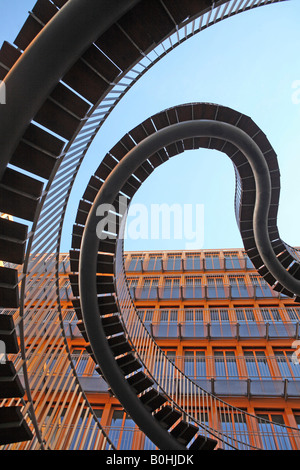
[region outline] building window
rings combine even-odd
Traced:
[[[175,363],[176,355],[176,351],[167,349],[162,351],[165,354],[155,355],[155,361],[153,371],[153,377],[159,381],[159,382],[164,381],[167,379],[169,380],[173,378],[173,364]],[[172,387],[172,384],[169,385]]]
[[[87,369],[87,365],[89,361],[90,357],[85,348],[74,348],[71,354],[72,361],[75,367],[78,376],[82,376],[88,373]]]
[[[282,377],[283,378],[299,378],[300,376],[300,365],[299,363],[295,364],[293,363],[292,356],[294,351],[292,351],[284,349],[277,349],[274,352],[279,370]]]
[[[135,424],[128,414],[123,410],[114,410],[110,425],[109,433],[109,437],[112,442],[117,450],[124,450],[131,449],[133,440]]]
[[[161,271],[162,269],[162,257],[159,255],[150,255],[150,257],[148,261],[147,270],[150,271]]]
[[[236,308],[236,313],[237,321],[240,322],[253,322],[255,321],[255,317],[254,313],[253,308],[247,308],[242,307],[244,308]]]
[[[249,297],[249,293],[247,287],[245,283],[245,278],[242,276],[229,276],[229,281],[231,288],[231,297],[234,298],[245,298]]]
[[[282,414],[273,412],[265,411],[267,412],[262,412],[256,413],[256,417],[261,418],[258,423],[262,445],[264,450],[292,450],[291,443],[287,435],[286,436],[287,431],[285,427],[284,419]]]
[[[273,297],[273,294],[269,286],[264,279],[263,279],[258,276],[251,275],[250,277],[252,285],[254,288],[254,295],[257,297]]]
[[[187,299],[192,299],[203,298],[202,286],[201,285],[202,281],[201,276],[186,276],[185,279],[184,298]]]
[[[196,379],[201,378],[206,378],[207,374],[206,370],[206,366],[205,351],[203,350],[184,350],[184,374],[190,378]]]
[[[159,278],[150,277],[144,279],[142,288],[140,289],[136,289],[136,297],[140,298],[141,299],[156,299],[157,297],[157,289],[159,281]]]
[[[210,316],[211,322],[218,322],[220,323],[225,322],[229,322],[229,318],[228,309],[226,308],[213,308],[211,309],[210,310]]]
[[[180,286],[180,278],[174,277],[166,277],[165,280],[161,297],[164,299],[178,299],[181,297]]]
[[[220,276],[207,276],[206,280],[207,284],[207,297],[210,298],[224,298],[226,297],[223,282],[223,278]]]
[[[248,449],[250,443],[249,438],[249,434],[245,415],[241,413],[232,411],[228,411],[221,414],[221,422],[222,430],[227,437],[226,441],[221,448],[228,450],[232,450],[232,448],[237,448],[243,450]]]
[[[264,351],[260,350],[253,350],[249,351],[245,350],[244,354],[246,365],[248,376],[252,379],[262,379],[271,378],[271,374],[267,358]]]
[[[125,269],[128,271],[142,271],[143,256],[139,255],[132,255],[130,260],[129,262],[129,266]]]
[[[173,271],[183,270],[182,269],[182,260],[181,255],[168,255],[166,266],[166,270]]]
[[[138,312],[138,314],[142,321],[147,324],[151,323],[153,321],[154,309],[139,309]]]
[[[161,337],[177,337],[178,335],[177,329],[178,319],[178,309],[164,309],[160,310],[160,322],[158,327],[158,331],[157,335]]]
[[[293,321],[299,322],[300,320],[300,308],[298,307],[291,307],[287,306],[286,309],[287,315],[288,315],[290,320]]]
[[[200,270],[201,268],[201,259],[199,254],[192,254],[188,253],[190,254],[186,254],[185,263],[185,268],[187,271],[192,270]]]
[[[220,263],[219,255],[214,253],[206,253],[205,256],[204,260],[205,264],[205,269],[208,270],[217,270],[221,268]]]
[[[228,308],[223,308],[223,306],[217,307],[209,306],[209,317],[210,315],[209,329],[210,335],[215,338],[224,337],[230,337],[234,335],[236,330],[236,326],[232,324],[229,320],[229,315]]]
[[[187,322],[192,322],[194,323],[203,322],[203,308],[189,308],[184,310],[184,321]]]
[[[133,298],[135,295],[135,288],[137,287],[138,283],[138,279],[136,278],[127,278],[128,287],[131,295]]]
[[[178,320],[178,310],[176,309],[164,309],[160,311],[160,322],[177,322]]]
[[[69,300],[69,299],[72,295],[72,291],[69,279],[63,279],[60,285],[60,296],[61,300]],[[49,287],[49,285],[50,281],[46,281],[45,285],[44,286],[44,291],[46,291]]]
[[[260,324],[256,320],[253,308],[243,307],[236,307],[235,310],[237,321],[238,335],[244,337],[258,337],[262,335],[261,328]]]
[[[182,326],[182,332],[184,337],[204,337],[204,333],[203,312],[203,308],[199,308],[188,308],[184,310],[184,323]]]
[[[246,255],[245,254],[244,259],[246,263],[246,269],[254,269],[254,266],[252,262],[248,256]]]
[[[76,427],[75,432],[72,438],[72,441],[69,446],[69,450],[74,450],[76,445],[78,447],[78,440],[84,440],[84,445],[81,450],[86,450],[93,449],[94,447],[97,436],[97,432],[93,432],[96,422],[94,419],[90,422],[89,418],[84,411],[83,411],[77,423]],[[96,415],[98,421],[100,421],[102,414],[102,409],[98,408],[93,410]]]
[[[225,268],[230,270],[241,269],[240,260],[240,259],[237,253],[226,253],[224,254]]]
[[[275,322],[282,321],[281,317],[279,313],[279,309],[275,307],[261,307],[260,310],[261,313],[264,321],[267,322]]]
[[[141,320],[143,321],[144,325],[148,332],[152,333],[152,325],[153,321],[154,309],[138,309],[137,312]]]
[[[294,414],[294,419],[295,417],[296,424],[299,430],[300,430],[300,414]]]
[[[234,350],[216,350],[214,352],[215,374],[216,378],[227,378],[238,377],[238,371],[235,354]]]

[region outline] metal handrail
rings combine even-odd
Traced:
[[[156,298],[159,299],[213,299],[220,298],[224,299],[239,298],[288,298],[287,296],[271,289],[268,284],[255,285],[253,284],[244,284],[240,285],[236,284],[223,284],[215,285],[204,284],[200,285],[184,284],[180,284],[172,286],[167,286],[163,284],[159,284],[154,286],[137,286],[133,287],[134,297],[137,300],[144,300]],[[149,291],[147,296],[144,291]],[[148,295],[151,291],[151,297]]]

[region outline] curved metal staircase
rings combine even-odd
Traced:
[[[177,124],[199,122],[231,125],[241,130],[259,147],[263,159],[267,156],[268,167],[272,174],[272,202],[277,209],[279,194],[277,183],[279,173],[276,155],[266,137],[250,118],[229,108],[207,103],[192,103],[171,108],[149,118],[123,137],[104,157],[91,180],[79,204],[76,222],[73,229],[73,249],[70,253],[72,275],[70,277],[73,293],[76,298],[74,305],[79,321],[78,325],[88,344],[88,351],[100,367],[99,371],[113,388],[113,392],[140,427],[158,446],[171,444],[163,444],[157,430],[152,430],[152,417],[159,421],[163,428],[182,445],[192,449],[235,448],[264,448],[263,435],[258,431],[264,421],[231,406],[204,390],[183,374],[163,353],[142,323],[136,311],[128,289],[123,261],[123,234],[125,227],[127,209],[136,191],[156,167],[179,153],[189,149],[206,148],[221,150],[230,157],[238,175],[236,191],[241,195],[237,212],[240,216],[239,224],[252,219],[255,202],[255,191],[248,188],[250,184],[253,189],[255,182],[251,167],[241,149],[228,140],[226,132],[219,138],[197,135],[182,139]],[[135,172],[131,173],[132,166],[125,161],[131,159],[133,151],[153,136],[157,136],[160,130],[175,127],[174,138],[167,145],[150,149],[135,165]],[[219,429],[222,419],[228,419],[233,415],[236,421],[243,424],[250,420],[251,432],[247,435],[233,437]],[[200,406],[214,414],[213,427],[202,421],[206,412],[193,410],[187,396],[193,397]],[[95,209],[108,202],[105,213],[98,214],[97,222],[100,227],[96,236]],[[274,227],[270,222],[274,217],[272,206],[269,212],[269,237],[273,239]],[[138,407],[141,401],[151,416],[147,419]],[[125,377],[125,381],[113,373],[114,361],[116,366]],[[121,171],[119,180],[116,173],[121,163],[127,174]],[[126,400],[131,388],[137,399]],[[283,434],[292,435],[293,431],[282,427]],[[121,148],[128,151],[122,155],[118,153]],[[93,244],[91,234],[98,240]],[[82,241],[86,233],[85,247]],[[91,186],[96,190],[90,192]]]
[[[0,220],[1,258],[5,265],[0,268],[1,280],[1,308],[18,309],[17,321],[20,329],[20,345],[22,360],[14,365],[10,362],[1,369],[1,401],[0,444],[7,445],[26,439],[33,440],[34,448],[44,448],[42,425],[30,384],[30,358],[26,351],[25,329],[45,312],[40,304],[33,310],[27,306],[28,293],[34,282],[34,276],[42,272],[44,264],[43,253],[55,253],[52,281],[57,290],[53,303],[56,307],[56,318],[61,322],[61,312],[58,277],[58,262],[61,234],[67,204],[73,184],[83,159],[99,129],[116,105],[139,78],[163,56],[190,37],[208,27],[235,14],[278,2],[273,0],[237,1],[156,0],[150,4],[146,0],[119,2],[112,9],[111,2],[89,0],[83,3],[76,0],[38,0],[13,44],[5,42],[0,51],[0,78],[6,87],[7,105],[0,108],[1,147],[0,182],[0,211],[11,215],[21,221]],[[158,394],[159,383],[145,370],[134,369],[141,364],[129,354],[134,345],[128,342],[123,322],[109,310],[114,307],[110,304],[103,305],[105,333],[109,336],[109,346],[125,382],[128,372],[137,371],[127,382],[136,396],[142,394],[139,399],[143,407],[153,411],[164,400],[164,405],[153,420],[159,421],[160,428],[170,428],[176,416],[175,407],[181,414],[182,423],[170,431],[170,442],[175,445],[186,445],[194,439],[193,446],[215,446],[215,439],[209,437],[213,430],[203,426],[208,438],[193,438],[195,420],[168,394]],[[79,248],[83,221],[90,208],[91,197],[95,197],[101,186],[99,175],[92,177],[78,211],[78,223],[73,232],[73,248]],[[167,157],[160,152],[138,170],[137,177],[130,180],[125,188],[132,197],[140,182]],[[114,149],[114,158],[107,157],[101,169],[102,177],[124,156],[132,143],[125,139]],[[13,318],[3,314],[0,317],[0,330],[6,344],[15,344]],[[100,279],[97,288],[99,292],[113,294],[115,287],[112,279]],[[112,255],[99,256],[100,267],[112,275]],[[241,229],[247,243],[252,242],[251,225],[246,217],[246,223]],[[17,376],[22,370],[26,397]],[[108,243],[106,253],[114,254],[114,243]],[[258,260],[255,247],[250,246],[252,260]],[[92,419],[92,411],[86,401],[82,405]],[[46,275],[42,275],[36,288],[41,290]],[[74,395],[83,396],[83,392],[77,383]],[[271,273],[262,267],[261,272],[267,280]],[[287,267],[297,279],[298,268]],[[20,95],[20,82],[29,91]],[[72,251],[72,263],[78,263],[77,254]],[[80,302],[74,302],[75,309],[80,316]],[[6,353],[15,354],[17,349],[9,346]],[[60,334],[64,344],[65,334],[62,326]],[[284,245],[286,253],[293,252]],[[157,392],[145,393],[148,388]],[[103,431],[105,442],[110,442]],[[282,265],[287,259],[282,255]],[[64,40],[65,48],[59,48]],[[154,51],[156,59],[149,54]],[[117,329],[122,333],[115,336]]]

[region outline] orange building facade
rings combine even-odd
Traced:
[[[234,436],[241,432],[250,446],[255,448],[256,431],[249,427],[247,421],[253,415],[262,419],[258,423],[259,449],[300,449],[300,408],[299,404],[300,368],[297,353],[299,341],[300,306],[281,294],[272,291],[257,273],[243,250],[199,250],[201,251],[151,252],[124,253],[128,285],[140,317],[154,340],[166,355],[193,383],[244,413],[243,423],[238,422],[235,415],[224,414],[224,421],[219,423],[220,429]],[[31,293],[27,297],[27,313],[41,307],[38,300],[41,295],[44,308],[40,320],[28,323],[25,333],[27,372],[39,427],[44,433],[45,449],[109,449],[109,443],[95,431],[91,417],[85,419],[86,409],[92,410],[94,420],[98,421],[116,450],[154,450],[155,446],[138,428],[119,403],[98,371],[89,351],[89,346],[78,327],[78,319],[73,308],[74,299],[69,279],[70,263],[68,254],[61,254],[59,260],[59,282],[62,323],[52,315],[51,297],[54,287],[47,280],[47,265],[50,270],[51,256],[45,257],[44,294],[41,294],[39,276],[33,279]],[[21,359],[20,354],[9,356],[19,373],[21,383],[25,380],[20,367]],[[38,448],[34,438],[31,442],[14,444],[9,448]],[[186,408],[196,406],[193,393],[186,390]],[[75,397],[76,380],[82,389],[81,398]],[[3,312],[13,314],[18,333],[18,312]],[[208,423],[213,420],[211,408],[206,417]],[[167,377],[168,371],[163,370],[161,374]],[[59,327],[63,327],[63,336]]]
[[[266,449],[300,449],[298,439],[283,436],[278,426],[284,425],[295,429],[300,428],[300,408],[299,404],[300,370],[297,354],[299,335],[300,307],[285,296],[272,291],[255,270],[243,250],[202,250],[195,252],[150,252],[126,253],[125,266],[129,288],[141,318],[154,339],[168,357],[187,376],[199,386],[237,408],[272,422],[261,429],[264,441],[262,447]],[[86,396],[102,426],[117,449],[156,449],[153,445],[139,430],[110,391],[104,380],[98,373],[77,325],[78,320],[72,306],[72,294],[69,284],[69,255],[60,255],[61,297],[64,327],[71,358]],[[227,418],[220,425],[233,432],[237,424]],[[42,343],[34,344],[33,355],[45,350],[44,338]],[[70,448],[77,447],[76,432],[69,443]],[[51,358],[46,360],[51,375]],[[33,335],[28,347],[35,340]]]
[[[271,290],[267,283],[258,275],[251,262],[243,250],[213,250],[193,252],[135,253],[127,254],[126,262],[127,278],[131,292],[141,316],[158,344],[184,373],[202,387],[233,405],[246,411],[274,422],[297,428],[300,424],[299,393],[300,366],[297,359],[298,331],[300,308],[288,298]],[[269,426],[264,447],[268,449],[291,449],[298,445],[276,435],[276,426]],[[234,422],[225,425],[234,428]]]

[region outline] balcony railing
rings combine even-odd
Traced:
[[[254,322],[236,322],[224,321],[206,322],[202,321],[192,322],[149,322],[145,321],[145,326],[151,335],[156,338],[169,338],[190,339],[194,338],[217,339],[223,338],[252,339],[260,338],[271,339],[276,338],[299,339],[299,322]]]
[[[155,258],[148,258],[148,257],[137,259],[133,259],[127,258],[125,261],[125,270],[128,272],[156,272],[197,271],[219,271],[254,270],[253,264],[247,256],[229,257],[223,256],[203,258],[199,256],[184,258],[179,257],[173,258],[161,258],[158,256]]]
[[[195,384],[204,388],[211,393],[221,396],[237,396],[258,397],[262,396],[292,398],[298,397],[300,393],[300,364],[294,364],[291,359],[283,355],[263,357],[228,356],[224,357],[210,356],[198,356],[177,356],[172,359],[173,364],[180,370]],[[94,363],[87,352],[79,355],[71,353],[71,359],[74,365],[78,377],[83,388],[87,392],[108,393],[108,387],[105,381],[95,372]],[[41,379],[39,383],[42,388],[47,380],[48,388],[52,383],[57,385],[58,389],[63,386],[61,369],[61,365],[67,361],[67,355],[62,355],[56,360],[51,359],[51,356],[35,354],[35,361],[32,365],[32,373]],[[161,359],[153,364],[153,371],[159,381],[164,384],[174,396],[183,390],[183,378],[179,375],[174,377],[170,368],[162,368]],[[193,396],[196,392],[195,387],[185,388],[185,395]],[[145,355],[145,361],[150,363],[153,358]],[[22,372],[20,376],[22,381]]]
[[[291,321],[283,320],[289,316],[286,308],[275,308],[277,313],[278,320],[271,321],[260,321],[254,319],[262,316],[260,309],[254,308],[248,308],[251,312],[251,318],[254,320],[233,320],[229,321],[222,319],[219,321],[210,320],[212,309],[203,309],[192,307],[189,309],[175,309],[178,320],[174,321],[153,321],[144,319],[145,325],[150,334],[156,338],[178,338],[182,339],[201,338],[213,339],[224,338],[250,339],[260,338],[271,339],[276,338],[289,339],[299,339],[300,335],[300,321],[296,320]],[[73,309],[63,309],[62,314],[66,335],[69,337],[78,337],[82,335],[77,326],[78,319]],[[44,328],[49,333],[59,322],[58,318],[53,319],[51,311],[42,321],[36,322],[39,326]],[[237,318],[239,312],[246,310],[246,308],[228,309],[213,309],[218,315],[222,311],[226,310],[229,318]],[[188,310],[192,312],[194,311],[201,311],[201,316],[202,320],[186,321],[184,319]],[[0,314],[14,315],[14,320],[17,327],[18,325],[18,310],[3,309]],[[158,318],[161,313],[161,309],[153,309],[151,317]],[[34,333],[34,328],[35,322],[32,322],[31,334]]]
[[[269,356],[245,356],[227,355],[225,350],[223,355],[210,356],[191,353],[184,356],[177,356],[172,359],[176,366],[189,377],[197,379],[205,378],[224,379],[279,380],[300,380],[300,362],[293,362],[291,358],[283,355]]]
[[[130,287],[130,292],[134,300],[182,300],[205,299],[244,299],[283,298],[288,298],[284,294],[274,291],[266,284],[257,285],[249,284],[237,285],[222,284],[220,285],[173,285],[172,287],[164,285],[150,286],[145,285],[141,286]]]
[[[224,414],[220,424],[227,434],[230,443],[235,443],[237,449],[244,449],[244,442],[254,442],[261,440],[264,449],[273,450],[279,449],[282,450],[290,450],[293,448],[292,444],[295,438],[292,432],[283,432],[280,426],[265,424],[261,424],[258,431],[254,430],[250,422],[244,421],[228,420]],[[137,450],[141,449],[146,450],[156,450],[155,446],[137,427],[130,427],[126,426],[120,427],[105,427],[103,428],[109,435],[116,449],[120,450],[124,449]],[[231,445],[229,444],[223,448],[231,449]]]

